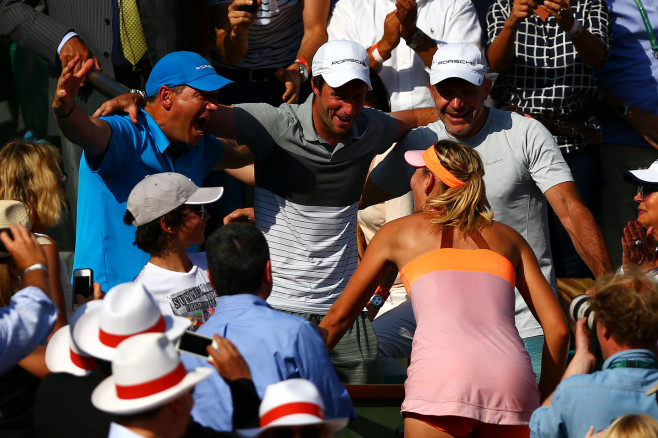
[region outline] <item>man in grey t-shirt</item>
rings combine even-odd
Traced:
[[[580,255],[596,276],[611,270],[610,260],[600,232],[590,212],[580,201],[570,171],[550,133],[538,122],[515,113],[489,108],[483,104],[491,88],[491,81],[485,77],[486,63],[480,51],[473,45],[458,43],[443,46],[435,53],[430,74],[431,89],[439,120],[425,127],[413,130],[400,141],[392,153],[371,172],[364,193],[363,205],[367,205],[382,201],[391,195],[397,196],[409,190],[409,181],[414,169],[407,165],[403,157],[405,151],[412,149],[424,149],[441,139],[453,139],[472,146],[481,154],[485,167],[485,181],[488,198],[497,220],[515,229],[529,242],[549,283],[555,288],[555,280],[549,244],[546,199],[563,223]],[[399,326],[395,321],[398,316],[409,325],[406,330],[415,329],[410,305],[387,313],[372,323],[378,335],[382,356],[410,353],[410,344],[405,347],[400,346]],[[531,355],[535,372],[539,375],[543,342],[542,329],[517,291],[516,308],[516,325]]]

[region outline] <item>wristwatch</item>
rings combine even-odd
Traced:
[[[623,118],[628,114],[629,110],[630,104],[626,102],[625,102],[621,104],[616,108],[616,114],[621,118]]]
[[[131,89],[130,88],[129,93],[133,93],[140,94],[144,100],[145,98],[146,100],[146,93],[144,91],[137,89]]]
[[[380,307],[384,304],[385,300],[381,295],[377,294],[373,294],[370,300],[371,304],[375,307]]]
[[[418,27],[412,36],[410,41],[406,41],[408,47],[414,50],[422,44],[424,40],[425,36],[424,32],[420,29]]]

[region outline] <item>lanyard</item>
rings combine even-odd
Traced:
[[[658,41],[655,34],[642,3],[641,0],[634,0],[642,18],[651,46],[652,52],[654,57],[658,59]]]
[[[612,363],[607,369],[622,368],[633,368],[656,369],[656,362],[652,361],[630,360],[620,360]]]

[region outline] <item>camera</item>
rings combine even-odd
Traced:
[[[0,240],[0,253],[6,253],[3,255],[7,256],[9,255],[9,251],[6,248],[4,244]],[[8,228],[0,228],[0,233],[4,231],[4,232],[8,232],[7,233],[11,239],[13,239],[13,235],[10,229]]]
[[[238,7],[237,10],[242,11],[250,12],[251,13],[255,13],[259,9],[259,5],[257,1],[258,0],[252,0],[252,4],[250,5],[243,5]]]
[[[582,294],[573,298],[570,304],[569,309],[569,315],[574,322],[576,322],[583,318],[587,318],[586,326],[591,332],[595,325],[595,315],[590,305],[590,301],[591,297],[586,294]]]

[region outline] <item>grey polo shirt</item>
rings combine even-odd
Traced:
[[[318,135],[312,123],[312,94],[302,105],[282,105],[278,108],[265,104],[247,104],[235,105],[234,115],[238,143],[248,145],[255,156],[256,189],[254,202],[257,226],[265,235],[270,248],[274,286],[268,302],[276,308],[298,312],[324,314],[343,290],[358,263],[356,239],[356,219],[357,205],[372,158],[388,149],[396,139],[398,123],[392,116],[373,109],[365,108],[355,121],[351,130],[335,148]]]
[[[439,140],[446,139],[458,140],[474,148],[481,155],[485,170],[484,178],[488,200],[494,212],[494,219],[513,228],[526,239],[534,252],[544,275],[555,290],[555,277],[549,243],[549,233],[547,219],[547,204],[544,192],[558,184],[573,180],[570,170],[550,132],[535,120],[510,112],[490,108],[486,123],[475,136],[465,139],[456,139],[450,135],[440,121],[412,131],[400,141],[391,154],[371,172],[372,181],[380,188],[396,196],[408,192],[410,178],[415,170],[404,161],[404,151],[418,149],[423,150]],[[516,309],[516,325],[523,338],[540,335],[542,331],[517,290]]]

